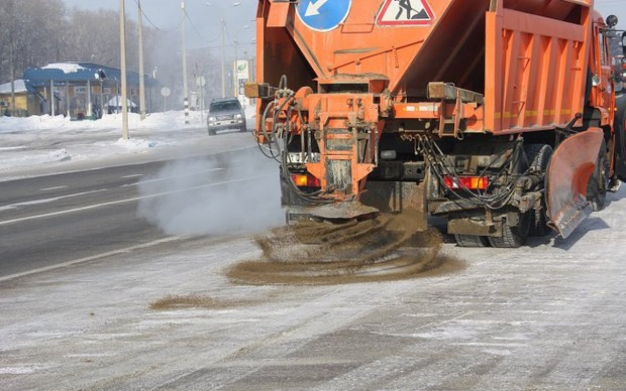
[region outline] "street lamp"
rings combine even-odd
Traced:
[[[185,0],[181,0],[181,7],[183,16],[182,23],[182,53],[183,75],[184,103],[185,124],[189,124],[189,118],[188,120],[189,112],[188,92],[187,71],[186,48],[186,25],[185,21],[186,19],[186,15]]]
[[[120,42],[121,72],[122,103],[122,122],[123,140],[129,140],[128,125],[128,118],[127,95],[127,87],[126,64],[125,39],[125,5],[124,0],[120,0]]]
[[[143,14],[141,6],[141,0],[137,0],[138,12],[138,32],[139,70],[139,84],[140,106],[140,118],[142,121],[146,119],[146,113],[145,90],[144,69],[143,46],[143,28],[142,26]]]

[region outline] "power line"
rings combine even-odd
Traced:
[[[152,21],[147,15],[142,8],[141,13],[152,27],[161,32],[167,33],[169,32],[173,32],[179,29],[182,24],[183,20],[182,16],[176,27],[169,29],[163,29],[155,25]],[[137,0],[134,0],[136,5],[139,6]]]
[[[257,44],[254,42],[249,42],[241,43],[241,42],[237,44],[234,43],[225,45],[226,48],[233,48],[237,46],[241,47],[242,46],[253,46]],[[215,45],[211,46],[204,46],[192,48],[188,49],[190,50],[198,50],[215,49],[219,49],[223,46],[219,45]]]
[[[195,25],[187,13],[185,13],[187,19],[190,23],[193,31],[195,32],[197,36],[208,43],[213,43],[217,41],[221,36],[222,33],[220,28],[220,35],[216,36],[216,38],[212,40],[206,39],[200,32],[196,27]]]

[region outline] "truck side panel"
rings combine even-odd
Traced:
[[[509,9],[499,6],[497,10],[488,12],[486,22],[486,88],[485,99],[487,104],[485,127],[499,133],[511,130],[530,129],[553,124],[564,125],[570,121],[576,113],[583,113],[587,73],[590,27],[589,9],[580,8],[581,24],[562,21]]]

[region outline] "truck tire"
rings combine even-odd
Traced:
[[[554,149],[548,144],[530,144],[525,147],[527,158],[530,163],[531,172],[540,172],[545,174]],[[547,224],[548,221],[546,213],[546,201],[544,196],[541,200],[541,207],[537,210],[532,210],[532,220],[530,224],[529,236],[540,237],[547,235],[551,230]],[[532,191],[539,191],[545,188],[545,179],[544,182],[540,182]]]
[[[459,247],[472,247],[476,248],[481,247],[489,247],[489,240],[484,236],[464,235],[458,234],[454,234],[455,241]]]
[[[502,229],[503,233],[502,237],[488,237],[489,242],[493,248],[519,248],[525,244],[529,235],[532,218],[532,212],[520,213],[518,225],[510,226],[504,222]]]
[[[606,198],[609,186],[610,177],[609,176],[610,170],[609,163],[606,157],[606,142],[603,140],[596,165],[596,167],[591,177],[587,186],[587,199],[590,203],[594,211],[598,211],[603,210],[606,206],[607,202]]]
[[[520,247],[526,243],[530,232],[530,228],[533,218],[533,210],[523,213],[517,209],[508,209],[504,208],[498,211],[494,211],[494,214],[500,214],[504,216],[509,216],[516,214],[517,222],[515,225],[511,225],[507,217],[502,222],[502,237],[489,236],[488,239],[492,247],[497,248],[516,248]],[[529,160],[526,151],[526,146],[521,153],[524,159],[517,159],[520,161],[512,168],[513,174],[521,174],[527,172],[531,168],[532,161]]]
[[[616,150],[614,159],[615,171],[615,178],[613,178],[614,187],[617,187],[617,181],[620,180],[626,183],[626,106],[626,96],[621,96],[617,102],[618,111],[616,114],[614,126],[615,132],[615,140]]]

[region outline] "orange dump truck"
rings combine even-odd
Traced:
[[[447,229],[460,246],[518,247],[524,244],[529,235],[546,235],[552,228],[565,238],[593,211],[605,207],[607,191],[615,191],[626,176],[625,108],[617,101],[614,88],[616,78],[608,42],[617,38],[622,52],[625,45],[624,34],[614,28],[618,19],[611,15],[606,21],[595,11],[591,0],[259,0],[257,14],[257,83],[246,84],[246,95],[257,100],[256,135],[265,152],[279,160],[283,202],[289,221],[303,216],[342,221],[388,212],[402,213],[413,208],[430,215],[447,217]]]

